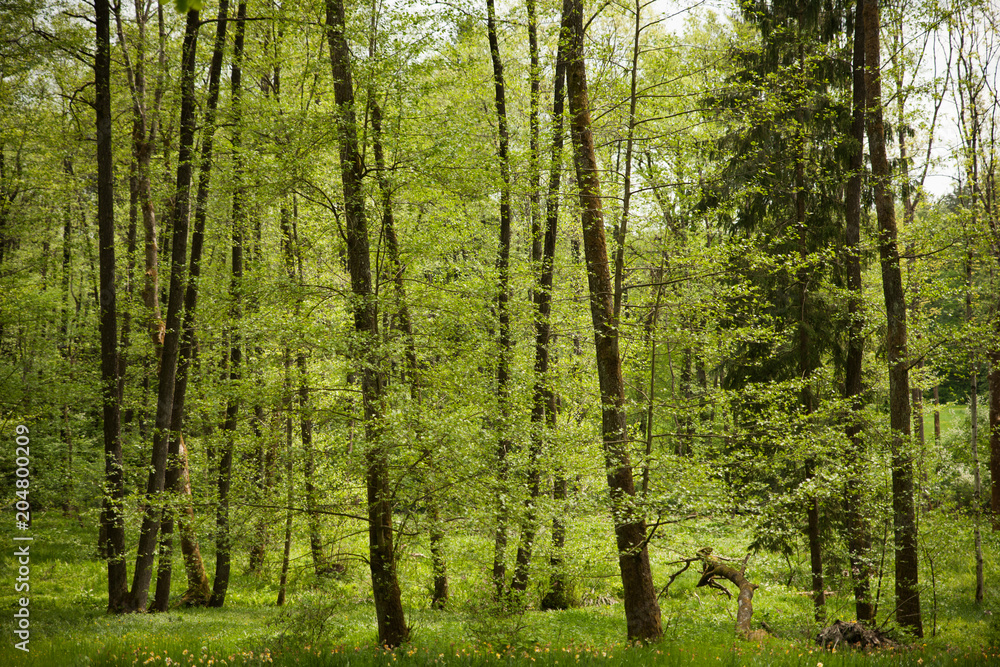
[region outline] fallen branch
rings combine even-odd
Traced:
[[[737,597],[738,607],[736,621],[736,633],[746,638],[750,638],[752,633],[750,623],[753,611],[752,602],[753,593],[759,587],[747,579],[744,574],[749,556],[743,561],[741,569],[737,569],[721,561],[729,559],[713,556],[711,548],[702,548],[697,553],[703,564],[703,570],[701,578],[697,586],[710,586],[728,591],[714,580],[718,578],[726,579],[738,587],[739,593]]]

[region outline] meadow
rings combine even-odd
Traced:
[[[599,554],[585,554],[573,580],[577,606],[565,611],[537,611],[532,608],[501,609],[489,601],[481,557],[487,550],[481,536],[456,531],[451,538],[452,602],[444,612],[428,608],[429,565],[418,540],[403,546],[412,557],[402,560],[401,580],[412,641],[390,652],[377,647],[373,606],[363,564],[351,565],[342,577],[317,581],[308,568],[304,539],[298,540],[286,606],[277,608],[276,557],[262,579],[237,573],[224,609],[174,608],[167,613],[115,616],[105,614],[104,565],[96,556],[95,534],[86,523],[51,512],[38,515],[32,529],[29,653],[16,649],[13,628],[15,560],[4,555],[0,575],[5,584],[5,637],[0,649],[1,665],[77,666],[184,665],[700,665],[826,667],[857,665],[963,665],[1000,664],[1000,590],[996,584],[1000,568],[1000,538],[984,532],[987,596],[983,606],[973,604],[972,521],[957,513],[939,510],[922,515],[925,636],[919,643],[896,634],[901,646],[883,651],[825,650],[816,645],[805,553],[788,557],[760,552],[751,558],[747,572],[760,587],[754,596],[754,627],[765,629],[755,641],[734,638],[735,602],[715,591],[697,587],[694,569],[677,578],[660,600],[665,631],[663,641],[647,646],[631,646],[624,641],[624,616],[615,588],[614,568],[598,561]],[[745,536],[737,519],[703,520],[679,524],[668,537],[672,546],[654,550],[654,575],[660,587],[679,566],[670,565],[670,550],[684,544],[713,543],[719,552],[736,553]],[[846,579],[834,582],[828,605],[828,621],[852,618],[853,606]],[[890,606],[890,582],[882,581],[882,610]],[[12,521],[5,521],[2,540],[13,545]],[[178,601],[183,592],[183,576],[173,577]],[[609,528],[595,517],[593,530]]]

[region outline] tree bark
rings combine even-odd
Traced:
[[[896,604],[896,617],[899,624],[919,637],[923,637],[918,582],[918,538],[914,505],[913,466],[910,444],[910,416],[905,295],[903,291],[896,228],[894,200],[891,188],[891,172],[886,153],[883,117],[880,64],[880,25],[878,0],[865,0],[864,9],[865,31],[865,76],[867,96],[867,133],[872,166],[876,209],[879,227],[878,240],[887,322],[886,348],[889,359],[889,395],[890,409],[893,525],[895,546]]]
[[[125,539],[122,506],[125,497],[123,459],[120,426],[120,396],[118,392],[120,373],[117,331],[117,310],[115,268],[114,185],[112,141],[110,4],[103,0],[96,0],[95,99],[97,150],[97,179],[100,285],[100,323],[105,483],[101,519],[102,529],[105,534],[109,598],[108,612],[118,613],[127,609],[127,566],[125,560]],[[0,238],[0,254],[4,250]]]
[[[813,370],[809,315],[811,297],[808,287],[810,277],[808,269],[809,231],[806,218],[805,133],[805,109],[801,106],[795,111],[799,135],[796,143],[795,190],[795,212],[799,238],[799,255],[800,267],[796,275],[799,284],[798,361],[799,380],[803,383],[801,398],[803,412],[807,417],[813,413],[813,398],[810,383]],[[823,625],[826,619],[822,548],[820,532],[819,502],[814,496],[806,497],[807,509],[807,529],[814,608],[814,618],[818,624]],[[798,50],[800,74],[804,76],[805,61],[804,48],[800,41]],[[806,468],[807,479],[813,476],[813,462],[807,459]]]
[[[373,143],[377,177],[382,207],[382,227],[396,299],[396,310],[399,331],[403,334],[408,378],[410,387],[410,399],[420,404],[422,396],[422,386],[412,321],[407,302],[404,277],[406,268],[401,259],[392,202],[392,192],[385,160],[383,140],[382,110],[373,89],[370,96]],[[427,512],[430,518],[429,538],[432,557],[433,588],[431,604],[432,609],[445,609],[450,596],[447,573],[447,562],[444,543],[445,533],[441,520],[438,493],[433,483],[426,485]],[[433,452],[427,447],[422,453],[426,458],[428,470],[436,470]],[[376,38],[373,30],[369,54],[374,59],[376,52]]]
[[[285,525],[282,563],[279,581],[279,589],[276,606],[283,606],[285,601],[289,569],[292,538],[294,492],[293,475],[294,471],[293,458],[293,420],[291,411],[293,390],[291,374],[292,360],[291,350],[286,346],[284,353],[284,387],[285,395],[284,402],[285,417],[283,421],[283,426],[285,450],[286,501],[285,514]],[[281,212],[283,229],[288,225],[288,213],[286,205]]]
[[[864,32],[863,0],[858,0],[855,15],[855,26],[853,50],[852,119],[851,134],[853,142],[853,151],[850,158],[850,174],[846,190],[845,247],[846,282],[849,295],[847,313],[848,319],[847,350],[845,366],[845,396],[850,414],[845,427],[845,434],[849,443],[847,458],[850,462],[844,496],[848,552],[852,575],[857,620],[867,623],[874,622],[874,609],[871,602],[869,553],[871,546],[870,530],[863,509],[865,502],[861,491],[863,487],[862,474],[866,453],[859,413],[862,408],[862,368],[864,352],[862,275],[861,271],[860,250],[862,171],[864,167],[863,149],[865,132]]]
[[[633,506],[635,491],[628,446],[625,407],[625,392],[613,304],[613,287],[605,237],[599,174],[592,133],[583,47],[584,34],[582,0],[566,0],[563,11],[568,13],[567,75],[572,139],[579,194],[602,407],[602,433],[606,466],[623,586],[628,639],[655,640],[662,635],[660,612],[652,579],[646,542],[646,521]]]
[[[532,296],[535,309],[535,355],[534,368],[535,378],[532,397],[531,426],[531,439],[527,475],[528,497],[525,501],[525,515],[522,522],[520,539],[515,560],[515,569],[510,590],[523,594],[527,588],[534,541],[537,530],[537,504],[541,489],[541,474],[539,467],[545,436],[543,429],[547,425],[550,430],[555,424],[554,420],[546,419],[546,408],[550,405],[549,368],[550,322],[555,246],[558,217],[557,199],[549,197],[544,233],[538,224],[540,196],[538,192],[539,172],[538,124],[539,88],[537,33],[537,18],[534,0],[528,0],[531,110],[530,165],[530,205],[532,216],[532,260],[539,272]],[[555,182],[550,184],[550,196],[553,185],[558,194],[558,169]],[[554,159],[561,159],[561,154],[553,143]],[[561,117],[558,123],[560,148],[562,142]],[[557,52],[557,71],[561,68]],[[537,243],[539,235],[544,237],[542,243]],[[558,84],[560,97],[562,84]]]
[[[736,621],[736,632],[745,638],[749,638],[751,633],[751,627],[750,623],[753,611],[752,600],[754,592],[758,587],[747,579],[744,572],[722,562],[717,558],[713,556],[711,547],[699,550],[698,555],[703,564],[703,572],[697,587],[712,585],[715,578],[721,577],[738,586],[738,607]]]
[[[507,488],[509,472],[508,456],[511,448],[509,433],[510,407],[509,367],[513,346],[511,337],[509,307],[509,261],[511,230],[511,185],[509,153],[509,138],[503,65],[499,52],[494,0],[487,0],[488,21],[487,26],[493,73],[498,131],[498,155],[501,180],[500,203],[500,227],[496,267],[498,276],[497,297],[498,335],[497,373],[498,425],[497,472],[497,525],[494,544],[493,581],[497,600],[503,598],[506,581],[506,566],[507,524],[509,517],[507,502]]]
[[[241,0],[238,7],[234,38],[234,48],[231,78],[233,177],[231,272],[230,290],[233,302],[230,313],[228,366],[230,391],[223,428],[223,443],[218,465],[216,520],[216,567],[209,607],[223,607],[228,588],[231,568],[231,541],[229,523],[229,499],[234,442],[241,399],[236,393],[236,386],[241,377],[242,352],[238,324],[242,316],[243,236],[246,222],[243,187],[243,171],[241,122],[242,118],[242,64],[244,49],[246,2]]]
[[[195,352],[195,321],[208,198],[213,165],[214,134],[227,27],[228,0],[220,0],[215,40],[209,74],[209,83],[199,164],[200,168],[195,202],[194,223],[191,240],[190,265],[184,300],[184,313],[171,419],[171,429],[165,486],[172,496],[177,496],[186,509],[177,517],[186,538],[182,539],[182,552],[188,577],[188,588],[184,595],[186,604],[201,606],[207,603],[211,594],[196,538],[186,517],[186,511],[194,504],[190,494],[190,485],[185,486],[181,480],[190,478],[186,456],[181,456],[186,397],[190,368]],[[167,611],[171,579],[172,538],[174,509],[167,506],[161,526],[161,551],[155,595],[152,610]]]
[[[984,595],[984,577],[981,532],[982,496],[978,442],[979,435],[978,426],[978,387],[980,367],[974,350],[970,354],[970,366],[971,370],[969,406],[970,420],[970,442],[974,482],[973,491],[974,547],[975,551],[976,579],[975,602],[981,605]],[[973,316],[973,265],[974,253],[970,242],[967,248],[965,269],[966,275],[965,316],[967,324],[971,325]]]
[[[372,287],[367,223],[362,184],[363,169],[358,144],[350,50],[345,35],[345,14],[342,0],[326,0],[326,19],[337,112],[336,119],[344,197],[348,253],[356,334],[355,355],[362,382],[367,447],[366,458],[366,479],[369,532],[369,558],[379,633],[379,644],[392,647],[402,644],[409,636],[402,607],[394,557],[392,514],[388,453],[383,441],[382,416],[385,382],[378,346],[378,314]]]
[[[175,204],[172,219],[171,244],[171,271],[165,334],[159,374],[157,409],[153,437],[151,468],[144,500],[145,505],[128,610],[134,612],[145,611],[147,602],[159,529],[167,462],[168,439],[171,420],[176,376],[185,282],[189,209],[195,125],[194,72],[198,28],[200,23],[198,10],[188,11],[182,53],[182,73],[181,132],[178,156]]]

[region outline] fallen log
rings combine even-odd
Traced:
[[[738,605],[735,629],[737,634],[747,639],[753,635],[750,624],[753,611],[752,600],[754,592],[758,587],[747,579],[745,575],[746,566],[750,555],[745,558],[741,568],[737,569],[727,564],[720,558],[713,556],[711,548],[703,548],[696,553],[703,564],[703,571],[697,587],[708,586],[721,589],[731,597],[729,591],[715,581],[719,578],[726,579],[738,587],[739,592],[737,598]]]

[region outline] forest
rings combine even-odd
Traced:
[[[993,0],[357,0],[0,0],[0,491],[3,503],[4,664],[484,664],[971,665],[1000,660],[1000,211],[996,140],[1000,127],[1000,6]]]

